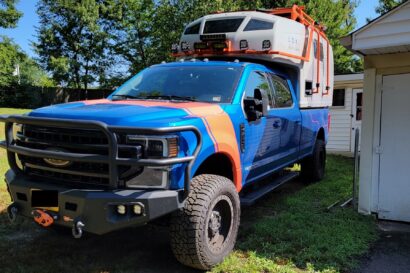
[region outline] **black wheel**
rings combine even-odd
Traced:
[[[326,164],[326,149],[324,140],[317,139],[315,145],[312,155],[302,160],[301,165],[301,175],[303,180],[307,182],[316,182],[322,180],[324,176]]]
[[[238,195],[232,181],[222,176],[205,174],[194,177],[191,183],[191,191],[185,203],[184,207],[173,215],[170,228],[171,242],[171,246],[174,254],[178,261],[185,265],[203,270],[208,270],[223,260],[232,250],[235,244],[240,220],[240,203]]]

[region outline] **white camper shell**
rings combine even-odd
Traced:
[[[176,57],[185,57],[208,58],[226,56],[238,58],[240,60],[248,60],[268,62],[273,67],[292,67],[296,72],[294,76],[297,80],[299,92],[298,97],[299,103],[301,108],[316,107],[328,107],[332,105],[334,66],[332,49],[322,27],[303,12],[303,8],[295,5],[291,8],[286,8],[270,10],[221,13],[208,15],[191,22],[185,29],[179,44],[173,46],[173,52]]]

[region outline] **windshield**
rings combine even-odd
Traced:
[[[154,99],[200,101],[204,102],[223,103],[230,103],[242,71],[242,67],[216,66],[207,66],[156,67],[155,66],[144,70],[131,79],[113,93],[112,99]]]

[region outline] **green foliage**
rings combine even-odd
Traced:
[[[51,86],[55,84],[34,60],[30,58],[9,38],[0,36],[0,63],[2,64],[0,67],[0,88],[9,87],[13,85],[19,85],[28,86],[26,85],[46,87]],[[18,65],[21,75],[14,73]]]
[[[110,17],[116,11],[109,9],[110,5],[102,1],[88,0],[77,1],[55,0],[39,0],[37,11],[40,19],[40,26],[38,32],[38,43],[35,44],[41,63],[48,71],[52,72],[54,80],[58,83],[72,87],[87,89],[90,83],[95,81],[105,73],[111,61],[109,50],[110,36],[108,35],[109,27],[109,23],[106,24],[106,17]],[[109,3],[113,1],[105,1]]]
[[[379,5],[376,7],[375,11],[379,14],[383,14],[389,11],[400,4],[401,4],[407,1],[408,0],[379,0]]]
[[[15,45],[8,37],[1,36],[0,39],[0,87],[8,86],[15,82],[16,80],[15,76],[13,76],[13,73],[17,64],[22,57],[22,54],[19,49],[17,45]]]
[[[288,267],[292,266],[292,272],[299,272],[298,267],[314,273],[313,268],[326,272],[345,272],[355,266],[357,257],[367,252],[370,246],[378,237],[374,220],[370,217],[360,215],[352,209],[344,209],[337,207],[329,211],[325,208],[337,201],[346,200],[351,194],[353,163],[351,159],[338,156],[329,156],[327,162],[326,178],[319,183],[310,185],[292,194],[287,195],[281,192],[266,199],[258,205],[243,213],[245,220],[250,213],[255,219],[247,229],[243,230],[243,222],[240,236],[239,249],[213,271],[218,272],[246,272],[246,267],[251,272],[288,272]]]
[[[17,26],[18,21],[22,15],[22,13],[17,10],[16,11],[15,5],[17,1],[18,0],[0,0],[0,27],[3,28],[13,28]]]

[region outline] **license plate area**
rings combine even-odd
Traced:
[[[32,207],[39,208],[54,208],[58,207],[58,191],[54,190],[32,190],[31,193],[31,203]]]

